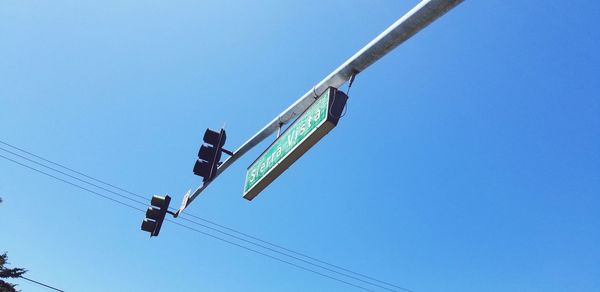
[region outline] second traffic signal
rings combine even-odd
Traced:
[[[154,236],[158,236],[163,222],[167,213],[171,198],[167,195],[164,197],[154,195],[151,200],[151,204],[152,206],[147,209],[146,213],[146,217],[143,221],[141,226],[141,230],[149,232],[151,237]]]
[[[219,132],[208,129],[205,132],[203,139],[204,143],[201,146],[198,152],[198,159],[195,163],[193,170],[194,174],[203,177],[203,182],[211,181],[216,176],[217,170],[221,157],[221,152],[224,152],[230,155],[234,154],[222,148],[226,140],[226,134],[223,128]]]

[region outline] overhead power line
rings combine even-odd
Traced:
[[[122,202],[110,197],[82,186],[68,181],[48,173],[30,166],[17,161],[0,154],[0,158],[2,158],[29,169],[42,174],[70,185],[81,189],[103,198],[122,205],[133,209],[143,211],[143,210],[128,204]]]
[[[406,288],[383,281],[330,263],[261,239],[257,237],[244,233],[190,213],[182,215],[194,218],[253,240],[249,240],[187,218],[179,217],[183,220],[208,229],[267,250],[313,266],[348,278],[383,289],[391,291],[395,291],[392,287],[401,290],[412,291]],[[91,176],[56,162],[50,160],[3,141],[0,141],[0,143],[45,162],[69,171],[73,173],[128,194],[144,199],[145,197]],[[4,148],[0,147],[0,149],[13,155],[30,162],[59,173],[70,178],[134,202],[146,206],[147,204],[96,184],[77,177]],[[101,197],[136,210],[144,212],[143,210],[90,189],[45,172],[2,155],[0,155],[3,158],[19,165],[43,174]],[[171,220],[167,220],[175,224],[183,226],[184,225]],[[256,242],[260,242],[273,247],[266,246]],[[265,255],[262,252],[256,251],[258,254]],[[189,229],[198,230],[187,226],[185,227]],[[276,258],[285,263],[289,262]],[[208,233],[201,232],[207,236]],[[227,239],[223,241],[230,243]],[[321,273],[313,271],[320,275]],[[294,266],[297,264],[290,263]]]
[[[20,278],[34,283],[45,287],[56,291],[64,292],[64,290],[61,290],[52,286],[36,281],[23,276],[20,276]]]
[[[334,264],[327,262],[305,254],[300,252],[295,251],[279,245],[269,242],[248,234],[236,230],[219,224],[215,223],[192,214],[187,214],[187,216],[195,218],[209,223],[219,227],[233,232],[255,240],[286,251],[315,261],[347,272],[355,275],[363,277],[370,280],[406,291],[411,291],[411,290],[396,285],[391,283],[376,279],[361,273],[356,272]]]
[[[62,168],[92,180],[106,185],[116,189],[124,192],[138,197],[145,200],[146,198],[140,195],[111,184],[105,181],[97,179],[84,173],[83,173],[59,163],[52,161],[40,156],[26,150],[5,142],[0,140],[0,144],[3,144],[17,150],[43,161]]]
[[[48,169],[52,170],[68,177],[89,185],[90,185],[118,196],[125,199],[135,202],[139,204],[146,205],[147,203],[137,200],[131,198],[108,189],[98,185],[81,179],[52,167],[40,163],[28,158],[9,150],[7,150],[4,148],[0,147],[0,150],[2,150],[30,162],[41,166]]]
[[[318,275],[337,281],[350,285],[363,290],[369,291],[373,291],[362,286],[354,284],[326,274],[302,266],[279,258],[256,250],[240,244],[227,240],[221,238],[213,235],[185,225],[174,221],[170,219],[166,220],[172,223],[184,227],[188,229],[205,235],[225,242],[238,247],[248,250],[275,260],[279,261]]]
[[[387,290],[387,288],[379,286],[376,283],[387,285],[402,290],[411,291],[407,289],[394,284],[371,277],[310,256],[284,247],[234,229],[222,225],[210,220],[200,217],[188,212],[182,215],[185,217],[191,217],[232,232],[285,251],[314,261],[369,280],[365,281],[344,273],[340,273],[323,266],[303,260],[285,253],[280,252],[256,243],[242,239],[229,233],[221,231],[192,220],[185,218],[182,219],[203,227],[210,229],[234,238],[245,241],[249,243],[281,254],[333,272],[362,282],[376,286]],[[82,172],[76,170],[54,161],[52,161],[41,156],[21,148],[0,140],[0,143],[19,151],[41,160],[92,180],[105,185],[135,196],[145,200],[146,198],[141,195],[117,186],[100,179],[95,178]],[[122,195],[92,183],[74,177],[56,169],[37,162],[0,147],[0,149],[39,165],[66,175],[77,180],[119,196],[133,201],[142,205],[146,206],[147,204]],[[369,282],[372,281],[377,283]]]
[[[290,265],[304,270],[342,283],[367,291],[374,291],[367,288],[320,272],[291,262],[268,254],[248,247],[220,237],[174,221],[168,218],[167,221],[190,230],[210,237],[218,240],[244,249]],[[103,198],[143,213],[145,212],[144,210],[119,201],[94,191],[75,183],[72,183],[57,177],[46,172],[24,164],[0,154],[0,158],[2,158],[52,178],[68,184]]]

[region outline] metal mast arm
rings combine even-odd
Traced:
[[[235,151],[233,155],[224,161],[217,171],[215,178],[239,158],[270,135],[278,130],[281,125],[289,122],[309,107],[321,93],[329,87],[338,88],[350,79],[352,75],[362,71],[421,30],[451,9],[460,4],[464,0],[423,0],[374,39],[326,77],[270,122]],[[180,211],[193,201],[211,182],[207,182],[193,192]]]

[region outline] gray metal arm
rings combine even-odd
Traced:
[[[464,0],[423,0],[374,39],[321,81],[265,126],[236,150],[233,155],[224,161],[217,171],[216,178],[234,162],[248,151],[278,130],[280,125],[288,123],[310,106],[320,94],[330,87],[338,88],[351,78],[353,74],[362,71],[421,30],[451,9],[460,4]],[[211,182],[206,182],[195,190],[184,205],[189,205]],[[178,212],[182,211],[184,207]]]

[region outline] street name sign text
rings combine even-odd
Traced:
[[[330,87],[285,130],[248,168],[244,188],[244,193],[243,197],[248,200],[252,200],[257,195],[309,149],[314,145],[332,129],[336,126],[347,100],[347,95],[333,87]]]

